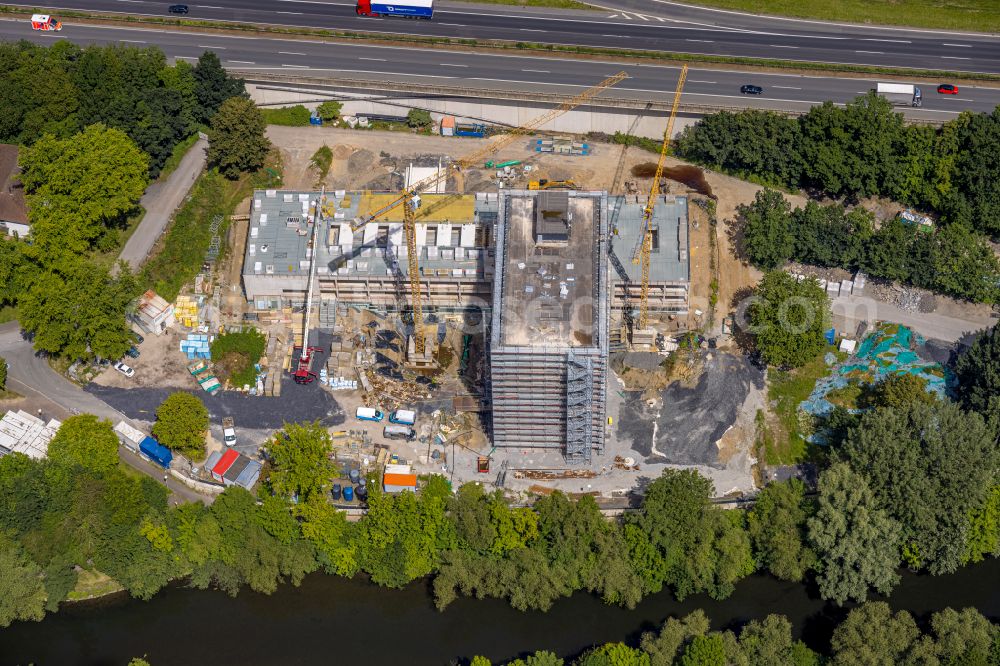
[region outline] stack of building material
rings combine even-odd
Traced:
[[[210,346],[213,336],[207,334],[191,333],[185,339],[181,340],[179,345],[180,351],[186,355],[189,360],[202,359],[208,359],[211,357]]]
[[[536,140],[535,152],[565,155],[589,155],[590,151],[589,143],[575,141],[570,137],[556,137],[549,139],[540,139]]]
[[[175,308],[152,290],[147,290],[140,298],[136,308],[135,321],[144,331],[159,335],[175,322]]]
[[[47,422],[22,410],[7,412],[0,421],[0,457],[13,453],[22,453],[33,459],[40,459],[46,457],[48,444],[53,438],[62,424],[57,420],[53,419]]]
[[[177,299],[174,308],[174,316],[182,325],[188,328],[196,328],[199,324],[198,309],[198,304],[196,299],[190,296],[184,295],[180,295]]]

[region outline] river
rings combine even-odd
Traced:
[[[549,612],[518,612],[501,600],[460,599],[440,613],[433,606],[427,582],[415,583],[402,590],[381,589],[363,580],[312,574],[297,588],[286,585],[269,597],[245,590],[234,599],[216,591],[201,591],[173,585],[147,603],[121,596],[73,605],[37,623],[17,623],[0,632],[0,664],[123,666],[131,657],[146,655],[154,666],[209,664],[215,666],[288,665],[328,663],[393,664],[444,666],[480,653],[498,663],[538,649],[549,649],[563,656],[574,656],[594,644],[623,640],[636,645],[642,632],[658,627],[668,616],[679,616],[701,607],[711,619],[713,628],[736,628],[748,620],[779,612],[791,618],[796,632],[812,647],[825,650],[833,625],[843,617],[844,610],[822,602],[808,586],[781,582],[766,576],[753,576],[741,582],[732,597],[719,602],[700,595],[678,602],[667,592],[647,597],[634,611],[607,606],[591,595],[581,594],[557,602]],[[975,607],[996,622],[1000,617],[1000,560],[993,559],[951,575],[935,577],[907,573],[888,601],[896,609],[906,609],[920,618],[945,607]]]

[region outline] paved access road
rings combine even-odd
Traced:
[[[595,12],[436,2],[434,19],[428,21],[356,16],[353,2],[323,2],[316,0],[208,0],[204,3],[187,1],[190,9],[188,19],[237,21],[279,25],[477,39],[495,39],[734,56],[922,68],[940,70],[1000,73],[1000,40],[988,35],[839,24],[761,16],[694,7],[664,0],[594,0]],[[168,16],[167,8],[175,0],[52,0],[43,4],[54,9],[81,9],[137,15]]]
[[[591,60],[448,51],[419,48],[332,44],[313,40],[263,38],[147,29],[84,25],[66,25],[60,33],[34,33],[21,21],[0,20],[0,39],[28,39],[42,44],[65,38],[80,44],[121,42],[133,46],[159,46],[169,58],[193,61],[205,50],[217,51],[225,66],[252,80],[254,71],[300,72],[313,76],[334,76],[358,79],[399,80],[461,86],[574,94],[625,68],[631,78],[618,84],[608,95],[661,101],[672,96],[678,72],[676,67],[613,63]],[[803,111],[826,100],[845,103],[874,87],[874,79],[752,73],[696,68],[690,69],[683,99],[684,103]],[[1000,88],[962,86],[960,96],[936,95],[929,80],[923,110],[903,109],[912,117],[933,120],[950,120],[963,110],[990,111],[1000,103]],[[738,89],[742,83],[754,83],[765,87],[763,96],[741,96]]]
[[[137,229],[129,238],[121,252],[118,260],[128,262],[134,271],[144,262],[172,216],[184,200],[204,166],[206,159],[207,140],[200,138],[184,156],[175,171],[169,175],[165,181],[154,183],[148,187],[140,201],[145,213]]]
[[[35,395],[47,399],[67,414],[90,413],[115,423],[126,418],[123,414],[60,375],[51,368],[45,358],[35,354],[31,342],[23,338],[17,321],[0,325],[0,356],[7,360],[9,367],[9,382],[13,390],[23,395]],[[124,447],[119,446],[119,454],[122,461],[137,470],[163,483],[163,470],[144,460]],[[170,476],[165,483],[176,500],[210,502],[210,498],[195,492]]]

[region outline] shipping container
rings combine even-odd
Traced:
[[[356,13],[361,16],[399,16],[410,18],[432,19],[433,14],[433,0],[403,0],[398,3],[391,3],[382,1],[364,0],[356,0]]]
[[[142,455],[165,469],[169,469],[172,458],[172,452],[152,437],[145,437],[139,445],[139,450]]]

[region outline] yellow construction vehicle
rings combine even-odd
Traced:
[[[528,190],[568,189],[578,189],[573,180],[556,180],[552,181],[544,179],[542,179],[535,181],[529,181]]]
[[[663,172],[666,156],[668,152],[674,123],[687,74],[688,66],[684,65],[681,70],[676,88],[671,111],[664,134],[656,170],[643,214],[643,224],[641,237],[632,258],[633,264],[641,263],[642,279],[641,283],[640,310],[638,321],[638,330],[644,330],[648,328],[648,298],[653,230],[653,211],[659,192],[660,181]]]
[[[419,194],[433,188],[448,177],[452,170],[460,171],[476,165],[522,137],[597,95],[605,89],[629,77],[625,72],[619,72],[551,110],[497,138],[484,148],[451,163],[448,168],[439,169],[435,174],[405,188],[394,200],[373,213],[358,218],[351,223],[351,228],[355,231],[399,206],[403,205],[404,231],[407,248],[408,271],[411,293],[414,328],[414,350],[419,357],[425,353],[425,339],[422,329],[423,322],[418,257],[416,243],[416,209],[419,204]]]

